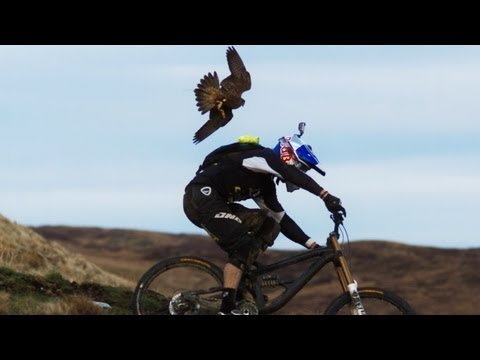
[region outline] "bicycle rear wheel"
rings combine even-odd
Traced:
[[[140,279],[135,290],[132,307],[135,314],[140,315],[170,315],[172,311],[172,298],[177,305],[181,302],[180,306],[176,307],[183,309],[181,311],[175,310],[173,312],[177,314],[194,314],[211,313],[217,311],[220,306],[221,298],[219,290],[215,293],[209,292],[205,294],[195,295],[195,301],[187,301],[183,302],[180,294],[186,291],[195,290],[204,290],[222,287],[223,281],[222,271],[217,266],[210,262],[197,257],[184,256],[167,259],[158,263],[148,270]],[[199,303],[202,302],[201,311],[199,311]]]
[[[386,290],[375,288],[364,288],[358,290],[363,305],[366,311],[367,315],[413,315],[416,313],[411,306],[404,300],[393,292]],[[332,302],[327,308],[324,315],[351,315],[350,309],[353,304],[349,293],[344,293],[334,300]]]

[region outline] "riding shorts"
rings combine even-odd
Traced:
[[[250,209],[238,203],[229,203],[210,186],[201,184],[192,184],[187,186],[183,201],[184,211],[189,220],[197,226],[203,228],[229,256],[229,262],[241,269],[252,264],[261,251],[272,245],[280,230],[280,225],[273,219],[268,216],[266,211],[262,209]]]

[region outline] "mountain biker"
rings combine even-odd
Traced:
[[[302,128],[301,134],[280,138],[274,149],[264,147],[258,144],[258,138],[223,146],[208,155],[194,177],[186,187],[183,203],[185,214],[192,223],[206,231],[228,255],[228,261],[224,268],[224,291],[222,295],[222,303],[219,314],[234,314],[237,290],[243,271],[254,262],[259,253],[272,244],[280,232],[289,239],[309,249],[318,248],[316,241],[306,234],[302,230],[287,214],[277,199],[275,180],[285,182],[289,192],[302,188],[321,198],[330,212],[342,212],[346,215],[340,199],[330,194],[309,176],[305,172],[312,168],[325,175],[317,166],[318,162],[310,147],[299,138],[304,133]],[[237,202],[252,198],[260,209],[249,209]]]

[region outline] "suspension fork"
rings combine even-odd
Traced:
[[[366,315],[366,312],[361,301],[358,291],[357,287],[357,283],[352,276],[348,265],[338,242],[337,232],[331,232],[326,242],[331,246],[334,251],[334,264],[341,286],[343,291],[350,294],[353,303],[352,312],[353,315]]]
[[[342,289],[345,292],[349,292],[348,285],[353,283],[353,279],[347,263],[343,255],[342,251],[338,242],[337,236],[335,232],[331,232],[327,241],[333,249],[335,258],[334,259],[334,264]]]

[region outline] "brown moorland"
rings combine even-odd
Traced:
[[[480,314],[477,304],[480,299],[480,276],[478,269],[480,262],[480,248],[470,249],[445,249],[429,247],[410,246],[388,241],[364,241],[352,241],[346,252],[354,277],[361,286],[374,286],[390,289],[407,299],[419,314]],[[108,271],[134,282],[151,266],[159,260],[180,255],[193,255],[203,257],[220,266],[226,262],[225,254],[207,236],[187,234],[174,234],[133,230],[56,226],[43,226],[32,228],[49,241],[55,241],[71,251],[82,255],[91,262]],[[277,314],[320,314],[334,297],[338,296],[340,288],[333,267],[328,265],[299,293]],[[258,259],[266,263],[291,255],[293,251],[280,251],[270,249]],[[291,276],[299,273],[303,267],[296,265],[279,276]]]

